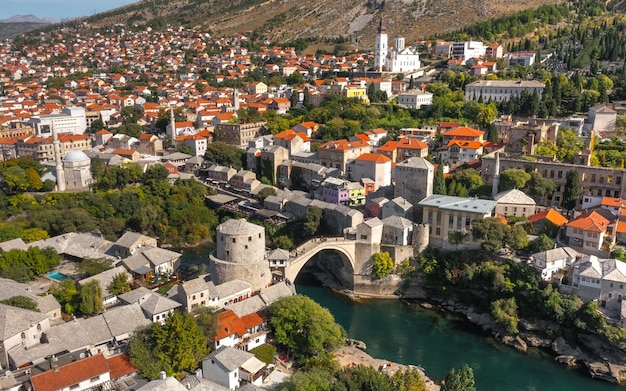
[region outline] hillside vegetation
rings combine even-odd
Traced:
[[[521,10],[535,8],[543,4],[561,3],[556,0],[531,0],[523,2],[511,0],[382,0],[321,0],[314,2],[302,2],[290,0],[146,0],[84,19],[91,27],[102,27],[116,24],[144,26],[162,28],[169,24],[173,26],[182,25],[190,27],[197,26],[210,29],[214,34],[230,36],[240,33],[250,34],[255,37],[284,42],[303,37],[316,37],[322,39],[348,38],[355,45],[365,47],[372,46],[378,19],[384,16],[390,38],[400,33],[410,40],[427,37],[435,34],[456,30],[475,22]]]

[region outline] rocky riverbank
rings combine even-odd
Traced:
[[[613,383],[626,384],[626,351],[611,344],[599,336],[584,332],[579,332],[577,338],[580,343],[576,346],[572,346],[562,337],[549,338],[547,330],[558,331],[559,325],[550,321],[543,321],[531,322],[524,320],[519,321],[519,332],[516,336],[506,335],[490,314],[476,312],[474,308],[460,304],[448,299],[440,299],[427,294],[421,288],[413,286],[401,297],[405,299],[416,300],[428,308],[434,307],[452,313],[460,315],[479,327],[485,332],[490,334],[497,340],[511,347],[524,352],[534,348],[551,353],[556,361],[565,365],[582,368],[593,378]]]

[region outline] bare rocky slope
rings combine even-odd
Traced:
[[[201,26],[209,29],[216,34],[229,36],[240,33],[256,35],[270,40],[283,42],[297,38],[312,37],[328,38],[349,36],[353,43],[363,47],[372,47],[378,18],[384,17],[390,38],[401,33],[409,41],[428,37],[434,34],[458,29],[474,22],[550,3],[558,3],[558,0],[531,0],[525,1],[501,0],[319,0],[306,2],[290,0],[145,0],[134,4],[88,18],[88,24],[95,27],[110,26],[117,23],[143,25],[172,25]]]

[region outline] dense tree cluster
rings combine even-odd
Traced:
[[[129,354],[132,362],[139,370],[143,376],[152,379],[158,378],[161,371],[165,371],[170,376],[179,376],[185,372],[193,372],[208,351],[207,340],[202,329],[191,314],[175,312],[166,319],[164,324],[157,322],[146,328],[136,331],[131,338],[129,346]]]
[[[420,259],[420,270],[427,275],[427,287],[453,297],[461,302],[490,312],[506,331],[514,335],[517,331],[517,322],[522,318],[533,320],[538,319],[550,319],[560,327],[545,331],[548,337],[563,335],[576,339],[576,335],[582,330],[597,333],[611,342],[621,346],[626,344],[626,332],[618,326],[608,324],[602,315],[597,310],[597,303],[592,302],[584,305],[576,295],[562,294],[550,284],[541,280],[539,273],[531,266],[517,263],[513,261],[496,261],[484,252],[474,252],[470,255],[466,252],[461,255],[457,253],[426,253]]]
[[[304,362],[307,358],[324,356],[345,342],[346,333],[340,325],[336,324],[334,318],[330,312],[308,297],[300,295],[296,295],[283,298],[268,307],[269,322],[274,333],[274,337],[277,344],[285,348],[300,362]]]
[[[5,240],[23,237],[28,241],[37,240],[69,232],[89,232],[97,229],[108,239],[115,240],[127,230],[139,232],[160,238],[160,242],[177,245],[194,244],[209,237],[211,230],[219,223],[216,214],[205,205],[205,195],[208,191],[207,187],[193,180],[180,180],[172,186],[167,179],[167,171],[161,166],[150,167],[145,173],[133,165],[122,167],[106,167],[99,171],[99,165],[95,163],[96,177],[100,180],[96,192],[64,193],[53,193],[37,195],[19,194],[8,196],[0,192],[0,212],[5,219],[11,216],[20,215],[20,219],[14,222],[0,224],[0,236]],[[130,183],[136,183],[136,186],[126,186]]]
[[[372,279],[380,279],[389,276],[393,272],[395,264],[389,252],[379,252],[372,255],[372,271],[371,273]]]
[[[42,249],[35,247],[30,247],[26,250],[11,250],[0,253],[0,277],[7,278],[22,282],[26,282],[31,280],[36,276],[50,272],[56,266],[61,262],[61,257],[53,248],[49,247]]]

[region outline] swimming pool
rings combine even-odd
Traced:
[[[62,281],[71,277],[64,274],[60,272],[54,271],[56,272],[49,273],[47,276],[47,277],[58,281]]]

